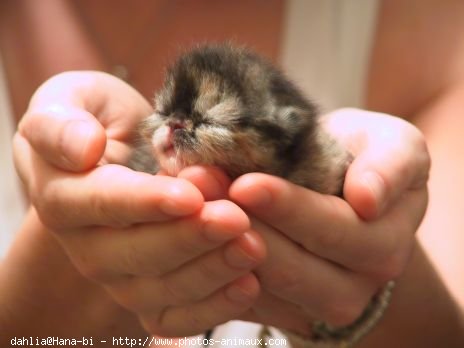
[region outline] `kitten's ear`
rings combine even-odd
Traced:
[[[307,110],[292,106],[286,106],[282,107],[279,107],[276,109],[275,116],[279,124],[283,125],[283,128],[293,135],[301,131],[308,126],[312,122],[310,118],[315,117]]]

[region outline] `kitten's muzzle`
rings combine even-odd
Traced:
[[[180,120],[170,120],[169,122],[168,120],[167,126],[169,126],[171,130],[171,132],[175,133],[176,130],[181,130],[185,128],[186,127],[185,122],[184,122]]]

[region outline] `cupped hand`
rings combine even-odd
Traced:
[[[117,302],[137,314],[145,328],[151,333],[167,336],[180,336],[196,334],[238,316],[250,308],[259,291],[259,284],[251,271],[264,257],[264,246],[258,235],[250,230],[248,217],[233,202],[221,200],[206,202],[225,190],[226,178],[218,179],[216,187],[209,185],[198,188],[185,179],[135,172],[118,164],[126,162],[133,139],[132,132],[140,120],[150,112],[150,106],[136,91],[121,81],[107,74],[92,72],[73,72],[59,75],[46,82],[35,94],[15,136],[14,145],[16,166],[42,223],[52,231],[78,270],[85,276],[104,286]],[[218,176],[210,175],[212,181]]]
[[[237,179],[230,188],[230,198],[252,216],[252,226],[265,240],[268,250],[268,258],[255,272],[262,287],[261,295],[251,311],[246,312],[245,319],[269,324],[307,334],[314,320],[322,320],[336,326],[350,324],[360,315],[374,294],[389,280],[399,277],[405,269],[415,241],[414,234],[424,214],[427,203],[427,190],[426,185],[430,164],[428,153],[422,136],[414,127],[402,120],[391,116],[353,109],[342,109],[327,116],[325,127],[351,151],[355,158],[348,170],[344,186],[345,199],[321,194],[295,185],[280,178],[258,173],[247,174]]]

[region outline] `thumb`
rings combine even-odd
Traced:
[[[97,121],[93,115],[82,109],[75,107],[56,104],[54,104],[44,109],[35,109],[28,112],[20,123],[19,128],[19,133],[27,139],[36,152],[48,162],[61,169],[78,172],[87,170],[95,166],[103,155],[106,145],[106,136],[105,131],[101,124]]]
[[[376,144],[372,143],[358,155],[350,166],[346,175],[344,190],[344,197],[353,208],[363,219],[370,220],[379,217],[393,205],[399,197],[407,191],[423,189],[426,185],[430,166],[430,159],[424,141],[419,133],[412,132],[407,135],[409,142],[401,138],[397,141],[385,142],[380,139]]]

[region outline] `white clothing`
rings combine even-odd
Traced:
[[[300,86],[305,93],[326,111],[342,107],[362,107],[364,103],[364,87],[375,24],[377,16],[378,0],[292,0],[288,3],[287,14],[287,22],[283,45],[282,64],[288,76]]]

